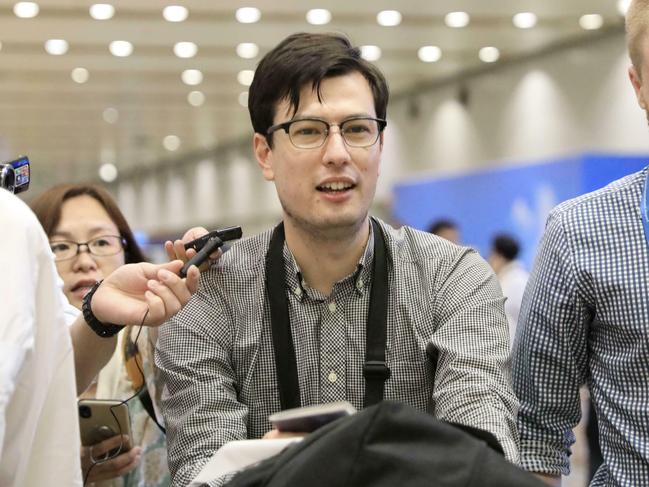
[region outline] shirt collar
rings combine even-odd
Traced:
[[[374,232],[373,227],[370,222],[368,241],[354,273],[339,282],[343,282],[348,279],[352,279],[355,292],[359,295],[363,295],[371,279],[372,269],[372,265],[374,254]],[[286,283],[290,291],[298,300],[303,301],[308,292],[306,283],[303,278],[298,265],[293,255],[285,242],[284,243],[283,253],[286,277]]]

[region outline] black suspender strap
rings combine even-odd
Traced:
[[[388,284],[387,260],[383,236],[380,226],[372,219],[374,243],[373,273],[369,307],[366,325],[366,353],[363,371],[366,387],[364,403],[364,408],[380,402],[383,398],[384,383],[390,376],[390,371],[385,362],[385,352],[387,340],[387,318]]]
[[[271,323],[275,361],[279,385],[280,402],[282,410],[301,406],[295,351],[291,333],[283,252],[285,237],[283,222],[273,230],[266,258],[266,290],[270,301]],[[365,408],[381,401],[383,397],[384,383],[390,376],[390,371],[385,362],[385,352],[387,340],[387,313],[388,291],[387,257],[382,230],[376,221],[370,220],[373,226],[374,244],[373,274],[366,330],[366,355],[363,370],[366,386],[364,404]]]
[[[279,385],[280,401],[282,410],[300,407],[300,394],[297,370],[296,357],[290,327],[290,320],[288,310],[288,300],[286,296],[286,279],[283,254],[285,236],[283,223],[280,223],[273,231],[266,258],[266,288],[270,303],[272,334],[276,367]]]

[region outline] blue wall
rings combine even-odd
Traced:
[[[464,244],[477,248],[484,257],[488,256],[490,240],[495,233],[506,232],[516,236],[522,244],[521,260],[530,268],[535,254],[537,244],[542,234],[549,211],[560,202],[602,187],[614,180],[639,170],[649,164],[649,156],[628,156],[601,154],[584,154],[576,156],[529,165],[479,171],[448,178],[442,178],[399,184],[394,187],[393,217],[400,223],[426,230],[432,221],[442,218],[448,218],[458,223]]]

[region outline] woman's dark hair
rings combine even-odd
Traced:
[[[133,263],[142,262],[146,259],[136,242],[132,232],[125,218],[110,193],[99,185],[83,183],[79,184],[64,184],[56,186],[40,194],[30,205],[49,238],[60,223],[62,204],[69,199],[86,194],[98,201],[106,211],[113,222],[117,227],[121,237],[126,240],[125,253],[125,263]]]
[[[264,56],[257,67],[252,84],[249,89],[248,106],[253,127],[255,132],[265,136],[274,119],[276,106],[279,101],[287,98],[294,115],[299,107],[301,89],[310,84],[320,99],[320,84],[325,79],[358,71],[368,82],[372,90],[377,118],[385,119],[389,95],[388,85],[383,75],[378,68],[361,57],[360,49],[352,46],[349,40],[343,35],[333,33],[325,34],[298,33],[289,36]],[[268,143],[272,148],[272,141],[269,137]]]

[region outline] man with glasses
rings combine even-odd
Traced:
[[[283,222],[275,228],[235,244],[206,275],[196,297],[161,331],[156,358],[167,389],[162,405],[168,431],[169,462],[174,485],[187,485],[217,449],[229,441],[263,437],[270,429],[267,415],[286,408],[347,400],[359,409],[384,399],[401,401],[446,420],[486,430],[496,437],[509,460],[517,461],[516,400],[509,385],[507,328],[501,291],[489,266],[473,251],[407,227],[397,230],[368,214],[376,189],[384,140],[388,91],[384,76],[341,36],[330,34],[295,34],[285,39],[261,60],[249,92],[249,109],[254,129],[253,148],[264,178],[274,183],[283,209]]]

